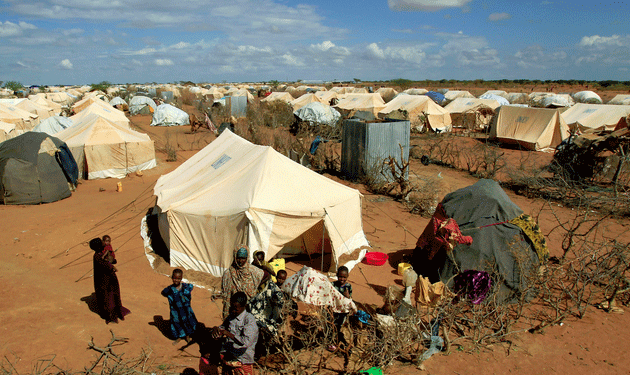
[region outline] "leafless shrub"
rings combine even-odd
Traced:
[[[181,91],[181,97],[180,97],[182,104],[188,105],[192,105],[195,100],[197,99],[197,95],[189,90],[188,88],[183,88]]]
[[[271,102],[265,102],[258,104],[251,104],[248,106],[247,115],[248,121],[257,126],[266,126],[274,129],[279,127],[288,128],[292,125],[295,120],[292,107],[289,104],[282,101],[273,101]]]

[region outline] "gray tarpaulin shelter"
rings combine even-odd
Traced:
[[[4,204],[30,204],[49,203],[69,197],[71,193],[69,184],[76,184],[78,173],[76,164],[69,149],[64,142],[45,133],[35,132],[28,132],[19,136],[0,143],[0,194]]]
[[[540,261],[540,257],[535,248],[532,241],[518,225],[513,223],[524,213],[517,205],[513,203],[497,182],[489,179],[482,179],[473,185],[457,190],[446,195],[441,203],[444,215],[456,221],[463,235],[472,237],[472,245],[456,244],[450,254],[442,249],[431,259],[427,259],[428,248],[421,247],[421,243],[431,243],[431,238],[424,242],[433,232],[434,219],[440,214],[440,206],[420,238],[413,254],[413,266],[418,273],[430,278],[432,282],[441,281],[449,284],[455,274],[468,270],[484,271],[491,274],[495,280],[500,280],[509,288],[505,291],[523,291],[528,283],[526,273],[537,271]]]

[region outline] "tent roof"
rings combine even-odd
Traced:
[[[91,104],[83,110],[75,115],[70,117],[76,125],[78,124],[88,117],[92,114],[95,114],[104,117],[120,126],[125,127],[129,127],[129,120],[123,112],[102,101],[101,102],[103,103],[95,102]]]
[[[358,191],[331,180],[308,169],[280,154],[271,147],[255,145],[226,130],[219,137],[172,172],[162,176],[155,185],[154,192],[157,197],[157,204],[164,212],[170,210],[197,215],[224,216],[246,211],[250,208],[296,216],[323,217],[325,208],[330,207],[361,196]],[[283,178],[279,176],[291,176],[291,178]]]
[[[491,99],[482,99],[458,97],[450,103],[443,108],[450,113],[461,113],[469,111],[479,107],[488,107],[494,110],[500,106],[499,102],[495,100]]]
[[[366,110],[374,112],[375,115],[386,106],[384,101],[380,94],[375,93],[371,94],[349,94],[344,98],[339,101],[334,107],[346,110]]]
[[[423,95],[398,95],[387,104],[384,108],[379,111],[379,114],[387,114],[396,110],[403,110],[410,112],[422,111],[428,114],[445,114],[449,112],[434,102],[429,96]]]
[[[321,102],[319,98],[313,93],[306,93],[308,94],[304,94],[297,98],[291,101],[290,103],[294,111],[299,109],[305,105],[312,102]]]
[[[286,92],[272,92],[270,95],[260,101],[263,102],[269,102],[277,100],[283,101],[289,103],[294,100],[293,96],[290,93]]]
[[[609,131],[613,131],[621,118],[626,117],[630,112],[630,105],[615,105],[578,103],[573,106],[562,113],[563,119],[572,130],[578,129],[582,131],[597,131],[602,130]]]
[[[63,130],[54,135],[65,142],[70,148],[87,145],[114,144],[151,141],[148,135],[123,127],[101,116],[95,114],[91,114],[80,122],[73,126]]]

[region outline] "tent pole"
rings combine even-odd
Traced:
[[[325,240],[325,222],[323,219],[322,224],[323,228],[322,233],[322,250],[321,265],[321,270],[323,274],[324,270],[324,268],[323,270],[324,264],[324,258]]]

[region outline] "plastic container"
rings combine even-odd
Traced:
[[[380,266],[386,263],[389,257],[387,254],[380,252],[368,252],[365,256],[364,261],[366,264],[371,265]]]
[[[403,262],[402,262],[398,264],[398,270],[397,272],[399,276],[403,276],[405,271],[411,267],[411,264]]]
[[[117,192],[122,192],[122,182],[118,182],[117,185]]]

